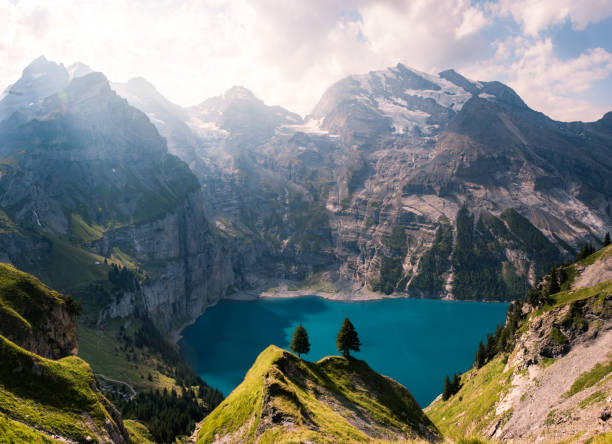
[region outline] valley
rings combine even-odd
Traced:
[[[301,116],[281,107],[268,105],[241,85],[187,108],[168,101],[144,77],[117,84],[81,62],[68,67],[40,56],[0,98],[0,259],[7,275],[25,272],[19,278],[0,281],[8,289],[0,301],[2,351],[10,365],[0,370],[2,401],[0,427],[45,443],[53,440],[113,442],[186,440],[198,422],[197,442],[245,442],[299,439],[330,442],[349,435],[354,441],[416,439],[461,439],[475,433],[479,439],[528,440],[538,435],[567,440],[586,427],[568,419],[577,416],[603,434],[608,426],[596,419],[608,393],[607,379],[570,402],[550,396],[536,381],[570,386],[595,365],[609,368],[601,355],[608,347],[609,250],[602,236],[612,230],[612,112],[593,122],[558,122],[530,108],[511,88],[499,82],[471,80],[452,70],[430,75],[401,65],[344,78],[331,85],[308,115]],[[509,303],[517,308],[504,344],[481,368],[470,368],[478,344],[502,322]],[[363,341],[362,361],[334,357],[334,335],[345,315],[355,322]],[[312,349],[304,361],[281,349],[300,321],[311,333]],[[40,364],[44,376],[60,382],[85,404],[37,392]],[[559,265],[566,279],[550,300],[529,301]],[[451,400],[433,399],[442,391],[444,376],[458,371],[465,382]],[[565,379],[560,375],[580,361],[592,342],[598,354]],[[53,423],[44,422],[40,413],[52,406]],[[559,340],[540,347],[543,334]],[[586,247],[590,248],[576,265],[569,265]],[[552,424],[570,424],[554,435]]]

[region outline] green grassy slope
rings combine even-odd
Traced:
[[[429,437],[439,436],[431,421],[425,416],[408,390],[396,382],[375,372],[363,361],[338,357],[327,357],[315,363],[306,362],[292,354],[274,346],[270,346],[261,353],[241,384],[204,420],[198,438],[198,443],[209,443],[221,435],[230,442],[257,442],[261,443],[286,442],[371,442],[375,440],[415,439],[422,435]]]
[[[19,429],[28,428],[33,436],[42,435],[35,430],[43,431],[46,436],[56,435],[80,442],[101,442],[110,435],[107,430],[112,429],[117,433],[122,429],[112,414],[112,406],[97,389],[95,379],[89,365],[78,357],[70,356],[56,361],[43,358],[16,345],[4,337],[0,335],[0,411],[4,416],[2,420],[5,424],[16,421],[22,424]],[[46,442],[43,436],[38,436],[39,442]]]
[[[48,288],[31,275],[20,271],[8,264],[0,263],[0,332],[6,329],[32,329],[45,314],[48,307],[53,304],[65,304],[66,300],[59,293]]]

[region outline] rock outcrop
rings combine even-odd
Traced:
[[[607,247],[576,264],[562,268],[560,272],[570,277],[561,292],[550,296],[546,304],[536,310],[527,303],[523,305],[524,319],[518,327],[513,347],[509,353],[501,353],[481,368],[472,370],[461,376],[461,389],[447,400],[438,398],[425,410],[440,429],[452,437],[473,434],[510,442],[562,442],[579,436],[581,441],[585,441],[599,434],[610,433],[610,401],[612,394],[612,281],[604,274],[593,280],[589,270],[599,270],[612,260],[612,247]],[[588,281],[592,286],[584,287],[584,276],[590,275]]]
[[[0,264],[0,334],[20,346],[40,356],[51,359],[57,359],[77,353],[78,346],[76,317],[78,310],[74,301],[48,288],[32,276],[18,270],[7,264]]]

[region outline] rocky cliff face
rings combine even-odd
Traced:
[[[16,344],[41,356],[52,359],[57,359],[67,356],[76,354],[78,348],[76,314],[78,309],[73,301],[48,288],[33,277],[6,264],[0,264],[0,333]]]
[[[46,281],[60,288],[78,292],[90,308],[94,304],[104,317],[137,313],[153,318],[161,328],[170,329],[194,318],[225,294],[241,279],[235,276],[231,255],[207,218],[198,182],[185,163],[167,152],[166,144],[147,117],[113,92],[101,73],[90,73],[72,80],[66,88],[26,109],[18,111],[0,125],[0,156],[11,161],[2,164],[0,179],[0,201],[6,227],[1,236],[6,259],[36,274]],[[107,273],[112,263],[141,270],[143,280],[137,291],[118,291],[111,294],[108,289],[91,286],[107,279]],[[77,268],[70,271],[70,262]]]
[[[293,119],[285,110],[270,118],[272,110],[239,87],[188,111],[187,123],[199,140],[192,150],[201,162],[193,169],[202,183],[207,209],[227,236],[257,245],[260,280],[306,280],[318,287],[333,288],[346,298],[371,291],[431,297],[453,297],[463,299],[515,299],[552,264],[574,254],[576,247],[586,240],[599,241],[598,237],[611,228],[609,168],[612,139],[607,116],[595,123],[558,123],[530,109],[513,90],[498,82],[479,82],[468,79],[451,70],[433,76],[399,65],[393,68],[349,77],[332,85],[306,120]],[[478,249],[457,249],[457,238],[481,245]],[[463,281],[466,275],[476,276],[468,283]],[[475,253],[479,267],[470,260]],[[493,277],[494,285],[484,284]]]

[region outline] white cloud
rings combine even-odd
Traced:
[[[286,1],[264,0],[148,1],[92,0],[76,4],[70,0],[22,0],[15,4],[8,0],[0,0],[0,27],[3,31],[0,46],[0,82],[6,85],[17,78],[25,65],[42,53],[52,60],[70,63],[79,59],[118,81],[139,75],[146,77],[171,99],[183,104],[195,104],[236,84],[243,84],[270,103],[278,103],[304,114],[310,111],[326,87],[343,76],[394,65],[399,62],[424,70],[451,67],[461,60],[477,59],[485,43],[472,37],[487,23],[482,12],[471,6],[469,0],[441,0],[435,3],[427,1],[357,0],[350,2],[336,0]]]
[[[529,106],[559,120],[569,121],[576,120],[595,120],[600,118],[609,108],[596,105],[580,96],[579,94],[589,92],[597,81],[608,78],[612,75],[612,54],[601,48],[592,49],[573,59],[561,60],[555,56],[551,38],[539,39],[516,37],[498,43],[496,54],[491,60],[477,64],[465,71],[471,76],[477,78],[495,78],[503,81],[516,90]]]
[[[530,35],[536,35],[543,30],[547,29],[550,25],[562,23],[569,19],[574,29],[583,30],[589,23],[600,21],[612,16],[612,2],[607,0],[501,0],[496,8],[499,13],[512,15],[516,21],[522,25],[525,32]]]
[[[73,0],[0,0],[0,85],[6,85],[18,78],[24,66],[42,53],[52,60],[68,63],[79,60],[103,72],[113,81],[123,81],[133,76],[144,76],[170,99],[182,105],[195,104],[236,84],[247,86],[268,103],[279,104],[302,114],[309,112],[329,85],[347,75],[395,65],[399,62],[424,71],[433,72],[452,67],[482,74],[482,80],[505,79],[519,59],[536,61],[536,67],[516,64],[517,74],[510,79],[519,93],[528,95],[527,101],[554,115],[554,101],[589,88],[593,79],[605,75],[605,54],[593,50],[571,64],[557,61],[550,50],[537,45],[507,39],[493,47],[483,31],[493,31],[499,16],[513,17],[531,34],[568,17],[578,28],[607,14],[610,2],[592,2],[591,8],[578,8],[568,0],[529,2],[518,0],[523,6],[522,10],[505,0],[500,4],[477,4],[469,0],[308,0],[134,0],[90,0],[78,3]],[[543,76],[537,87],[555,96],[548,100],[522,80],[536,74]],[[559,81],[550,73],[561,66],[572,81],[564,81],[568,91],[563,92]],[[598,68],[593,76],[588,70]]]

